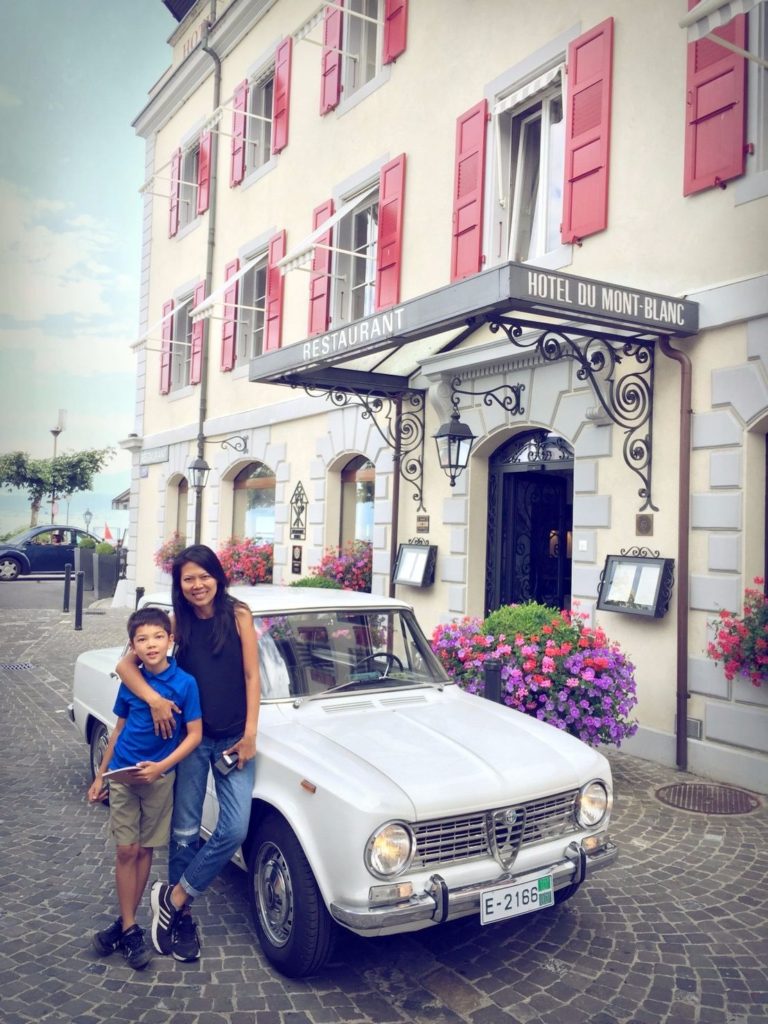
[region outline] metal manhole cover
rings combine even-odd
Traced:
[[[752,794],[743,790],[719,785],[692,783],[680,783],[659,788],[655,794],[661,802],[673,807],[690,811],[711,814],[730,815],[748,813],[760,807],[760,801]]]

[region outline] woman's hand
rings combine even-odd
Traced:
[[[155,734],[167,739],[171,738],[174,734],[175,724],[174,712],[179,715],[182,711],[174,702],[156,693],[148,701],[154,727]]]

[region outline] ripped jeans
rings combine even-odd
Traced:
[[[235,745],[241,738],[241,733],[230,737],[213,739],[204,736],[201,744],[177,765],[169,853],[169,883],[179,883],[191,897],[199,896],[212,882],[242,844],[248,831],[255,774],[255,760],[251,760],[241,769],[235,768],[226,776],[212,767],[223,751]],[[199,837],[209,766],[212,773],[219,805],[218,822],[209,840],[201,846]]]

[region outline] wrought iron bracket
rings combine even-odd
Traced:
[[[221,441],[219,446],[223,449],[228,448],[240,453],[247,453],[248,449],[248,438],[244,435],[234,435]]]
[[[456,376],[450,381],[451,396],[450,400],[455,410],[459,412],[459,395],[474,397],[482,397],[484,405],[490,407],[494,401],[511,415],[523,415],[525,410],[521,403],[521,396],[526,386],[521,383],[512,385],[504,384],[484,391],[463,389],[459,386],[461,382],[461,376]]]
[[[590,383],[599,404],[611,421],[624,431],[623,455],[625,463],[639,478],[641,483],[638,494],[642,501],[640,512],[649,509],[658,511],[652,500],[652,438],[654,378],[654,339],[581,331],[577,328],[558,329],[542,324],[535,324],[543,333],[530,337],[531,322],[498,315],[488,319],[491,332],[503,331],[512,345],[522,349],[534,349],[543,361],[553,362],[566,357],[578,363],[577,377]]]
[[[371,420],[381,438],[392,451],[396,470],[404,481],[414,488],[413,500],[417,503],[417,511],[426,512],[423,497],[423,479],[425,420],[425,398],[423,390],[409,389],[381,392],[356,390],[352,387],[343,389],[315,387],[304,384],[304,392],[311,397],[323,397],[337,408],[356,406],[362,408],[362,418]]]

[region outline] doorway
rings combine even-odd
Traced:
[[[571,591],[571,548],[573,492],[573,450],[565,440],[543,429],[517,435],[498,449],[491,457],[489,465],[488,525],[486,579],[486,614],[502,605],[534,601],[560,609],[570,607]]]

